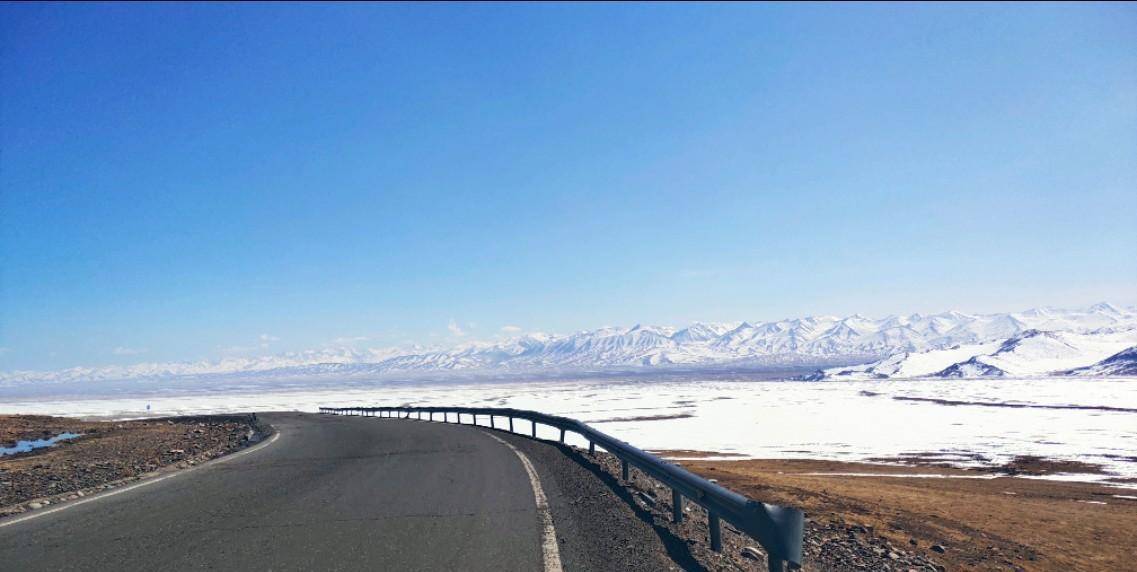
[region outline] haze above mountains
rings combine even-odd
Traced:
[[[505,372],[591,370],[618,367],[747,367],[864,364],[825,369],[815,379],[853,379],[901,377],[970,377],[1000,375],[1028,376],[1049,374],[1132,375],[1137,343],[1137,308],[1100,304],[1080,309],[1039,308],[1015,313],[969,314],[953,311],[934,314],[910,314],[875,319],[862,316],[814,316],[769,322],[695,323],[683,328],[637,325],[630,328],[608,327],[566,335],[526,334],[503,342],[473,342],[446,350],[329,348],[261,357],[68,369],[48,372],[12,372],[0,374],[0,383],[157,379],[242,374],[289,377],[328,374],[356,377],[415,372]]]

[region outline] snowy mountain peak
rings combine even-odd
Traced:
[[[1089,308],[1090,311],[1114,316],[1123,316],[1125,312],[1113,305],[1106,302],[1100,302],[1093,305]]]

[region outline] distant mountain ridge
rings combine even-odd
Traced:
[[[1137,374],[1137,326],[1134,322],[1134,312],[1096,304],[1088,313],[1111,316],[1117,320],[1111,325],[1090,329],[1070,327],[1078,321],[1068,313],[1062,322],[1057,322],[1053,310],[1045,316],[1034,315],[1028,318],[1043,320],[1052,327],[1060,323],[1065,330],[1045,330],[1034,328],[1020,331],[1009,337],[923,350],[918,352],[899,352],[876,361],[858,366],[823,369],[809,378],[817,380],[845,380],[903,378],[961,378],[1013,376],[1017,377],[1075,375],[1099,376]]]
[[[1069,364],[1067,370],[1090,365],[1123,348],[1081,363],[1082,347],[1113,348],[1131,332],[1137,332],[1137,310],[1102,303],[1082,309],[1039,308],[1016,313],[970,314],[952,311],[935,314],[912,314],[875,319],[855,314],[847,317],[813,316],[767,322],[695,323],[683,328],[639,325],[629,328],[606,327],[567,335],[529,334],[504,341],[472,343],[448,349],[375,349],[331,348],[269,356],[194,362],[151,363],[42,372],[13,372],[0,374],[0,383],[168,378],[243,373],[302,375],[308,373],[347,373],[371,375],[420,371],[512,371],[601,368],[619,366],[651,367],[738,364],[766,365],[872,362],[860,367],[825,370],[820,378],[858,378],[997,375],[1015,369],[1024,352],[1037,350],[1044,357],[1056,352],[1066,357],[1052,362]],[[1112,340],[1095,346],[1092,339]]]

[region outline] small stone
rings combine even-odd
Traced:
[[[31,502],[33,503],[29,503],[28,508],[34,510],[42,508],[44,505],[38,502]]]
[[[938,544],[935,544],[931,546],[931,550],[938,553],[942,554],[946,552],[946,550],[943,546]]]
[[[762,553],[757,549],[753,547],[748,546],[741,549],[741,555],[746,558],[754,560],[762,560]]]
[[[918,542],[915,538],[911,538],[909,541],[909,544],[913,546],[918,546]]]
[[[891,560],[899,560],[900,556],[895,552],[889,552],[887,557]]]

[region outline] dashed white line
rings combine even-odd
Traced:
[[[138,483],[111,490],[68,503],[57,507],[45,510],[37,510],[24,516],[0,522],[0,528],[9,526],[51,514],[79,506],[91,502],[103,499],[144,487],[200,469],[222,463],[257,451],[275,442],[280,437],[280,432],[276,431],[268,440],[233,454],[227,455],[190,468],[180,470],[158,477],[144,480]]]
[[[491,433],[487,432],[485,434],[505,445],[515,453],[522,463],[527,473],[534,493],[538,517],[542,530],[542,549],[544,568],[544,572],[563,572],[556,535],[546,495],[543,491],[536,471],[528,457],[513,445]]]

